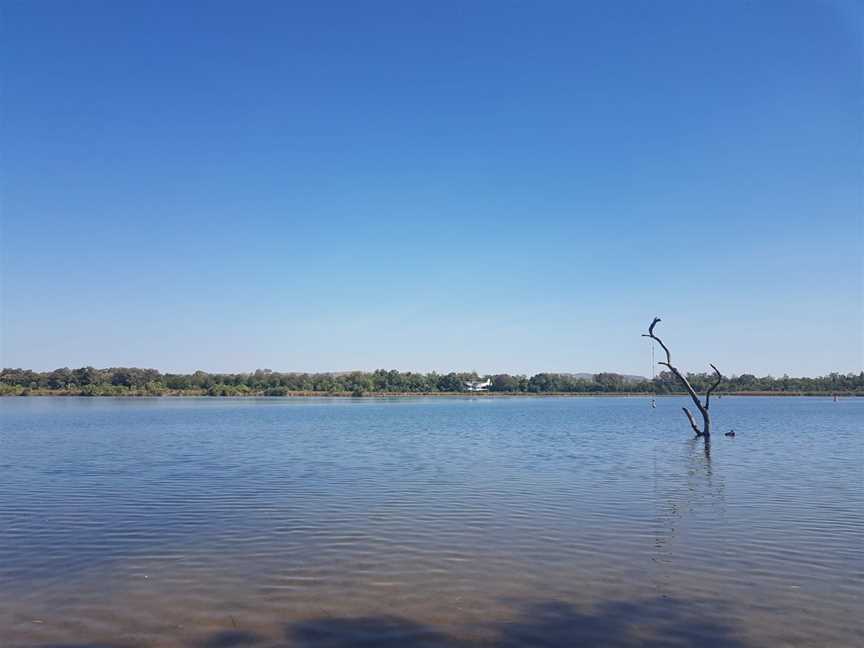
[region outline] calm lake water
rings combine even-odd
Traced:
[[[659,399],[656,410],[644,398],[378,399],[131,399],[5,398],[0,402],[0,645],[28,648],[55,646],[229,648],[235,646],[498,646],[860,646],[864,641],[864,399],[726,397],[713,403],[716,435],[709,448],[691,437],[677,398]]]

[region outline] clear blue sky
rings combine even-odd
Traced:
[[[862,369],[864,90],[861,4],[829,1],[667,2],[50,2],[5,0],[2,4],[2,365],[35,368],[135,365],[170,370],[342,370],[353,369],[649,372],[650,351],[640,336],[655,313],[680,365],[698,371],[713,361],[726,373],[810,375]]]

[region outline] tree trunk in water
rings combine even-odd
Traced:
[[[671,354],[668,348],[660,338],[655,335],[654,329],[661,320],[659,317],[655,317],[648,329],[648,334],[643,334],[643,337],[648,337],[658,342],[666,354],[666,361],[657,363],[668,368],[684,387],[702,416],[703,422],[701,430],[691,413],[686,407],[682,408],[696,436],[705,437],[706,441],[710,438],[710,415],[709,411],[711,394],[721,382],[722,376],[716,366],[710,365],[716,375],[716,380],[706,392],[704,404],[685,376],[671,363]]]

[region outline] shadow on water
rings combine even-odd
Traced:
[[[734,628],[719,621],[702,618],[702,607],[673,599],[660,598],[639,602],[609,602],[589,611],[583,611],[571,604],[558,601],[534,603],[524,606],[514,619],[475,629],[482,638],[473,639],[444,634],[430,627],[408,620],[388,616],[351,619],[320,618],[289,625],[286,629],[287,645],[299,648],[347,648],[351,646],[373,646],[387,648],[402,646],[461,648],[476,646],[489,646],[497,648],[513,648],[527,646],[541,646],[547,648],[571,648],[583,646],[601,646],[615,648],[641,647],[700,646],[711,648],[745,648],[748,644],[736,635]]]
[[[318,617],[285,624],[282,637],[270,637],[239,629],[222,631],[184,644],[192,648],[339,648],[365,647],[388,648],[469,648],[473,647],[512,648],[528,646],[551,648],[573,648],[593,646],[612,648],[648,648],[698,646],[706,648],[746,648],[753,645],[742,638],[732,624],[720,619],[725,605],[720,601],[694,603],[672,598],[659,597],[640,601],[611,601],[586,610],[563,601],[543,601],[518,606],[514,617],[506,621],[474,625],[459,633],[449,633],[430,625],[394,615],[355,617]],[[95,644],[42,644],[31,648],[141,648],[147,645]]]
[[[350,646],[391,648],[396,646],[437,647],[445,648],[469,645],[463,641],[436,630],[429,626],[410,620],[398,617],[385,615],[379,616],[352,618],[333,618],[325,617],[308,620],[288,625],[285,632],[288,645],[300,648],[340,648]]]
[[[140,644],[120,643],[111,643],[98,642],[94,643],[59,643],[37,644],[35,648],[141,648]]]
[[[742,648],[748,645],[736,633],[735,628],[712,615],[703,604],[697,605],[678,599],[661,597],[640,601],[609,601],[585,612],[571,604],[556,601],[530,604],[516,620],[498,626],[499,638],[492,644],[500,648],[514,648],[518,646],[544,646],[550,648],[559,648],[585,646],[603,646],[617,648],[636,646],[648,647],[673,646],[701,646],[717,648]]]
[[[219,632],[210,636],[202,642],[195,644],[196,648],[233,648],[243,646],[252,646],[259,645],[268,641],[267,639],[255,633],[241,630],[228,630]]]

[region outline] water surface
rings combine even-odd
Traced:
[[[198,647],[267,646],[861,646],[864,552],[864,399],[726,398],[712,404],[717,430],[736,429],[736,438],[715,437],[709,448],[691,437],[677,398],[659,399],[655,410],[643,398],[365,399],[129,399],[9,398],[0,400],[0,630],[3,646]]]

